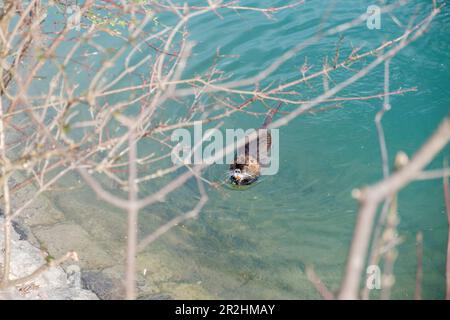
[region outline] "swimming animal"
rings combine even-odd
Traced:
[[[230,165],[228,174],[230,183],[234,185],[249,185],[257,181],[261,173],[261,163],[263,154],[267,154],[271,147],[272,140],[270,132],[267,128],[270,124],[274,116],[278,111],[281,106],[281,102],[277,107],[270,110],[262,126],[257,130],[256,148],[251,148],[250,144],[248,141],[243,148],[245,152],[240,154],[236,153],[234,158],[234,162]],[[264,152],[260,150],[260,147],[267,148]]]

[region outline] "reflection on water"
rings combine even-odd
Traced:
[[[381,177],[379,154],[373,117],[381,104],[381,100],[343,102],[339,108],[301,117],[280,130],[280,172],[274,176],[268,176],[245,190],[237,190],[223,183],[227,165],[216,165],[206,169],[205,178],[221,186],[208,188],[209,201],[198,219],[178,226],[139,256],[139,287],[144,295],[163,294],[186,298],[319,298],[304,274],[305,266],[313,265],[325,284],[333,290],[338,288],[358,207],[350,196],[352,189],[375,181]],[[226,60],[220,67],[223,71],[232,72],[237,79],[254,74],[264,68],[276,57],[313,33],[321,20],[324,7],[318,0],[277,15],[277,20],[268,20],[258,13],[226,14],[224,21],[212,14],[194,21],[189,27],[197,43],[188,73],[200,73],[207,69],[219,45],[223,54],[240,55],[239,59]],[[393,108],[383,119],[391,160],[399,149],[411,154],[419,146],[448,111],[449,97],[450,68],[448,63],[450,44],[445,31],[450,21],[447,7],[426,37],[410,47],[392,61],[391,88],[418,86],[420,91],[391,99]],[[421,229],[424,233],[424,275],[423,296],[427,298],[443,298],[444,287],[445,247],[447,232],[440,181],[416,182],[404,190],[399,196],[400,232],[406,240],[399,248],[399,256],[395,266],[396,280],[393,298],[413,298],[416,271],[415,234]],[[122,265],[125,241],[125,215],[97,201],[90,190],[81,188],[70,193],[50,193],[67,220],[83,227],[99,247],[107,253],[108,259],[89,264],[92,269],[118,268]],[[191,209],[199,198],[194,180],[189,182],[166,200],[142,212],[140,216],[140,235],[147,234],[169,219]],[[314,69],[319,69],[325,56],[332,57],[338,37],[331,37],[310,48],[282,67],[268,81],[282,82],[298,77],[299,69],[306,57]],[[401,32],[388,17],[384,17],[381,31],[368,30],[363,26],[345,32],[343,54],[351,50],[350,45],[371,48]],[[358,96],[382,93],[382,69],[377,69],[373,74],[343,92],[341,96]],[[329,23],[335,24],[355,17],[367,9],[368,1],[358,1],[353,10],[348,10],[347,3],[337,1]],[[249,116],[226,118],[226,127],[260,127],[262,120]],[[322,89],[320,82],[297,88],[305,99],[321,93]],[[433,163],[431,167],[439,167],[445,154],[450,155],[448,147]],[[143,193],[157,190],[162,182],[151,182]],[[337,82],[351,75],[352,70],[331,77]],[[274,6],[270,1],[248,1],[249,5]],[[407,17],[415,10],[412,4],[405,7]],[[92,259],[102,260],[93,252]]]

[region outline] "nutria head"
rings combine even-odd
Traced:
[[[248,185],[253,183],[259,178],[260,174],[260,166],[256,159],[251,156],[241,156],[236,158],[233,164],[230,165],[229,174],[229,178],[231,183],[235,185]]]

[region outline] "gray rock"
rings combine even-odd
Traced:
[[[82,288],[81,277],[81,271],[79,266],[77,265],[71,265],[67,267],[65,271],[66,271],[68,282],[71,287],[80,289]]]
[[[26,229],[21,226],[18,222],[14,221],[12,221],[12,226],[17,234],[19,235],[19,240],[28,240],[28,233]]]
[[[93,292],[83,289],[80,280],[81,276],[79,266],[68,266],[69,272],[67,273],[59,266],[52,267],[48,269],[35,278],[17,286],[4,289],[0,293],[0,299],[16,299],[20,300],[27,299],[37,300],[41,299],[60,300],[93,300],[98,298]],[[12,232],[11,251],[11,266],[10,279],[16,279],[29,275],[33,272],[46,263],[43,252],[26,241],[13,228]],[[0,217],[0,248],[4,248],[3,237],[3,217]],[[3,264],[3,255],[0,255],[0,264]]]

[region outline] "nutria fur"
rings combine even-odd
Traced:
[[[256,145],[258,146],[255,154],[250,151],[249,143],[246,144],[244,148],[245,152],[239,156],[235,154],[234,162],[230,165],[229,172],[229,178],[231,183],[235,185],[249,185],[258,180],[261,172],[261,160],[259,146],[267,145],[267,153],[270,150],[272,141],[270,130],[266,130],[272,121],[273,117],[278,111],[281,105],[280,103],[276,108],[272,109],[267,116],[263,124],[257,131],[258,136]]]

